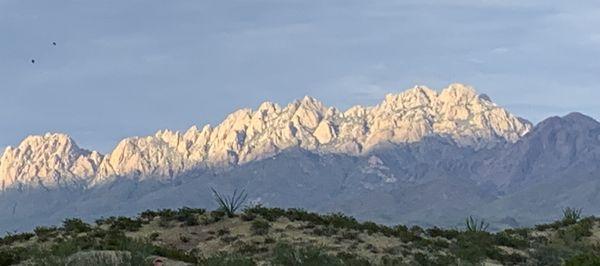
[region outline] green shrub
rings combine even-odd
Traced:
[[[444,229],[437,227],[432,227],[434,228],[430,228],[426,229],[426,234],[431,237],[439,237],[449,239],[454,239],[461,233],[457,230],[453,229]]]
[[[444,249],[449,248],[450,244],[448,241],[441,239],[435,239],[431,240],[431,245],[433,248],[440,249]]]
[[[420,252],[413,255],[416,265],[429,266],[433,265],[437,265],[435,260],[436,259],[431,257],[426,254]]]
[[[270,226],[269,222],[265,220],[261,219],[257,219],[252,222],[250,229],[253,235],[264,235],[268,234]]]
[[[468,231],[461,234],[457,237],[457,241],[451,249],[454,254],[459,258],[466,261],[474,263],[478,263],[483,259],[487,257],[498,257],[499,251],[494,245],[494,240],[492,235],[486,232],[480,231]]]
[[[38,240],[42,242],[46,241],[52,237],[56,236],[57,232],[57,228],[55,227],[51,227],[39,226],[34,229],[35,236],[36,235],[38,239]]]
[[[217,221],[218,221],[222,218],[225,217],[226,213],[224,211],[220,210],[215,210],[211,212],[210,215],[213,218]]]
[[[358,229],[362,231],[366,231],[367,233],[372,234],[378,232],[384,231],[384,227],[379,225],[375,223],[370,221],[366,221],[358,226]],[[349,227],[350,229],[354,229],[353,227]]]
[[[406,242],[412,242],[421,239],[420,235],[418,234],[418,230],[409,230],[406,226],[402,225],[398,225],[393,228],[394,232],[394,236],[399,238],[401,241]]]
[[[358,256],[359,255],[343,252],[342,252],[337,255],[337,257],[341,262],[342,265],[349,266],[368,266],[372,264],[366,259]]]
[[[282,216],[284,215],[289,219],[292,221],[303,221],[321,225],[325,223],[324,218],[322,217],[318,214],[310,212],[305,211],[307,210],[293,208],[286,211],[279,209],[275,210],[277,214]]]
[[[182,234],[179,236],[180,241],[184,243],[186,243],[190,241],[190,239],[186,236]]]
[[[261,246],[259,242],[253,242],[249,243],[239,240],[233,243],[233,245],[236,251],[242,254],[247,254],[251,255],[256,254],[268,252],[268,248],[266,247]]]
[[[75,234],[87,232],[91,230],[91,226],[88,224],[82,221],[81,219],[74,218],[72,219],[65,219],[63,222],[63,228],[67,233],[71,234]]]
[[[578,209],[569,207],[562,209],[563,216],[561,220],[546,224],[540,224],[535,226],[535,229],[540,231],[544,231],[550,229],[558,230],[562,227],[568,226],[577,223],[581,217],[582,209]]]
[[[206,266],[253,266],[257,264],[250,258],[241,256],[238,254],[232,254],[222,253],[217,255],[202,259],[199,261],[199,265]]]
[[[526,248],[529,246],[529,242],[525,239],[518,235],[512,235],[508,233],[510,232],[504,231],[498,233],[494,235],[494,238],[496,245],[505,246],[520,249]]]
[[[8,233],[2,238],[0,240],[0,244],[5,245],[10,245],[14,243],[19,242],[27,241],[33,237],[34,236],[36,236],[32,233],[27,232],[23,233],[20,233],[16,234]]]
[[[185,252],[180,250],[162,246],[152,246],[154,247],[153,254],[154,255],[160,256],[172,259],[190,263],[198,263],[198,259],[194,256]]]
[[[101,225],[108,225],[113,230],[137,231],[142,227],[142,221],[138,219],[133,219],[126,217],[113,217],[115,216],[104,219],[100,219],[96,221],[96,224]]]
[[[593,226],[593,221],[586,218],[567,227],[563,228],[558,231],[558,237],[564,241],[568,244],[572,244],[575,242],[579,241],[584,237],[588,237],[592,235],[592,231],[591,230]]]
[[[158,232],[153,232],[148,236],[150,237],[148,237],[150,241],[156,241],[160,235]]]
[[[298,265],[309,266],[315,266],[328,265],[332,266],[343,265],[341,260],[334,256],[328,254],[321,248],[313,247],[295,248],[288,244],[280,243],[275,248],[273,252],[273,256],[271,261],[272,265],[277,265],[294,266]]]
[[[540,246],[535,249],[531,254],[531,256],[535,261],[537,265],[563,265],[561,257],[564,255],[560,249],[559,251],[556,247],[550,246]]]
[[[225,228],[222,228],[218,230],[217,233],[218,236],[221,236],[230,234],[230,231],[229,230]]]
[[[530,233],[530,229],[526,228],[510,228],[503,231],[510,235],[517,235],[524,239],[526,239],[529,237]]]
[[[170,222],[171,220],[165,217],[161,216],[158,222],[158,226],[162,228],[167,228],[172,227],[172,223]]]
[[[49,252],[51,256],[55,256],[61,258],[65,258],[81,250],[82,250],[79,245],[83,244],[89,239],[69,239],[64,241],[58,242],[50,247]]]
[[[116,230],[109,230],[102,239],[101,242],[103,249],[110,250],[119,250],[128,245],[129,239],[125,236],[124,232]]]
[[[324,216],[323,218],[325,223],[332,226],[337,228],[354,229],[358,229],[360,225],[358,221],[354,218],[347,216],[342,213],[332,213],[334,214],[329,214]]]
[[[184,207],[179,209],[175,215],[175,219],[180,222],[184,222],[184,225],[189,226],[194,226],[199,224],[198,221],[197,217],[198,215],[202,215],[207,212],[206,211],[205,209],[198,208],[194,208]]]
[[[199,225],[199,223],[198,219],[194,214],[193,216],[189,216],[185,218],[184,223],[185,226],[194,226]]]
[[[583,253],[585,254],[580,254],[573,257],[567,260],[565,264],[567,266],[595,266],[600,265],[600,257],[596,255],[588,253]]]
[[[504,265],[524,265],[528,262],[527,257],[525,257],[517,253],[513,253],[509,254],[499,253],[494,259],[498,260],[499,261]]]
[[[286,211],[280,208],[266,208],[259,204],[255,206],[251,207],[245,209],[244,212],[246,215],[259,215],[265,219],[272,222],[276,221],[277,219],[286,215]]]
[[[389,266],[406,265],[402,257],[390,256],[386,255],[381,258],[381,264],[379,265],[385,266]]]
[[[557,230],[563,226],[563,222],[561,221],[556,221],[551,223],[545,224],[541,224],[535,225],[535,229],[539,231],[545,231],[551,229]]]
[[[240,218],[243,221],[254,221],[252,220],[256,219],[256,215],[252,213],[248,213],[244,211],[241,215]]]
[[[20,247],[13,247],[15,248],[7,247],[0,247],[0,265],[14,265],[19,263],[20,262],[25,259],[26,252],[27,252],[24,248]]]
[[[352,240],[358,240],[359,238],[359,233],[357,231],[351,230],[344,230],[341,235],[343,239]]]
[[[157,211],[150,210],[146,210],[139,214],[141,220],[145,222],[148,222],[153,220],[154,218],[159,216]]]
[[[337,230],[335,227],[331,226],[318,226],[313,229],[313,233],[316,235],[321,236],[325,236],[329,237],[334,235],[337,234]]]

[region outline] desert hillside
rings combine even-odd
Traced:
[[[249,207],[238,213],[226,200],[226,207],[211,211],[184,207],[177,210],[164,209],[156,211],[146,211],[135,217],[113,217],[100,219],[91,224],[75,218],[65,220],[60,227],[37,227],[32,233],[8,234],[0,240],[0,265],[150,265],[159,258],[166,265],[481,265],[598,265],[600,258],[598,244],[600,237],[600,219],[592,217],[582,218],[579,209],[564,209],[562,220],[529,228],[510,229],[498,232],[489,232],[485,221],[469,217],[461,228],[429,228],[398,226],[385,226],[370,222],[360,222],[341,213],[322,215],[298,209],[267,208],[260,206]]]

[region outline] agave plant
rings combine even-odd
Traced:
[[[233,194],[226,196],[218,193],[214,188],[210,187],[216,202],[219,206],[219,209],[223,211],[229,218],[234,217],[236,212],[245,202],[247,198],[247,194],[244,189],[238,192],[238,188],[234,190]]]
[[[485,222],[484,218],[480,220],[472,217],[473,216],[469,216],[465,221],[466,229],[467,232],[486,232],[489,226],[489,223]]]

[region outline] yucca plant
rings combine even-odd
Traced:
[[[489,223],[485,222],[484,218],[480,220],[472,217],[473,216],[469,216],[465,221],[466,229],[467,232],[486,232],[489,226]]]
[[[214,188],[210,187],[216,202],[219,206],[219,209],[223,211],[229,218],[234,217],[236,212],[245,202],[247,198],[247,194],[244,189],[238,192],[238,189],[235,189],[232,195],[226,196],[218,193]]]

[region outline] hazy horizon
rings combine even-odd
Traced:
[[[438,90],[454,82],[469,84],[514,114],[536,123],[547,117],[578,111],[597,119],[600,106],[596,102],[600,92],[596,87],[599,81],[600,30],[595,27],[600,20],[600,8],[593,1],[581,1],[576,5],[555,1],[532,4],[521,1],[392,1],[385,2],[331,1],[326,3],[295,1],[170,2],[167,6],[158,1],[108,1],[96,2],[65,0],[48,2],[36,1],[0,0],[0,32],[7,41],[0,43],[0,91],[6,111],[0,114],[0,147],[15,146],[27,135],[61,131],[72,136],[81,147],[107,152],[123,137],[151,134],[160,129],[184,130],[193,125],[216,124],[232,111],[241,108],[255,108],[260,102],[269,101],[286,104],[305,95],[313,96],[328,105],[344,109],[356,104],[372,105],[381,101],[386,93],[397,93],[418,84]]]

